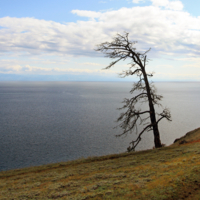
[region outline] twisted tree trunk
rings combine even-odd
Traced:
[[[148,99],[149,107],[150,111],[150,115],[151,123],[153,127],[154,140],[155,148],[163,147],[162,146],[160,139],[160,135],[157,122],[156,119],[156,115],[152,99],[151,94],[151,92],[147,76],[145,69],[144,65],[143,67],[142,65],[142,71],[143,75],[146,88]]]

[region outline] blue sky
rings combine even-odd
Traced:
[[[200,17],[199,10],[200,4],[199,0],[178,0],[174,1],[168,0],[80,0],[73,1],[63,0],[25,0],[0,0],[0,68],[0,80],[70,80],[77,81],[81,80],[115,81],[120,80],[117,74],[121,71],[127,69],[127,62],[122,62],[109,70],[101,70],[110,63],[109,59],[94,51],[95,46],[102,42],[109,41],[118,33],[129,32],[131,40],[138,41],[136,48],[140,51],[150,48],[152,49],[147,56],[151,59],[149,66],[149,71],[155,71],[154,80],[173,81],[200,81]],[[134,80],[133,76],[123,80]]]

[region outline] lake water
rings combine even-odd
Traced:
[[[130,134],[126,137],[115,138],[115,135],[121,133],[121,129],[113,129],[117,124],[115,121],[121,112],[116,109],[122,106],[122,100],[126,97],[130,97],[129,91],[133,83],[127,82],[0,82],[0,171],[63,161],[77,159],[82,157],[97,156],[116,153],[125,152],[129,142],[135,138],[135,134]],[[194,129],[200,127],[200,108],[199,104],[200,94],[200,82],[187,83],[159,82],[155,84],[158,90],[158,94],[164,95],[162,102],[163,106],[170,109],[173,122],[161,121],[159,125],[162,143],[169,145],[177,138]],[[141,143],[138,145],[137,150],[148,149],[154,147],[152,131],[144,134]]]

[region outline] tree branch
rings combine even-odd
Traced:
[[[132,146],[133,147],[129,146],[127,149],[128,152],[133,151],[135,151],[135,149],[138,144],[141,140],[141,135],[148,129],[152,127],[152,124],[150,124],[144,128],[139,134],[136,140],[135,140],[130,143]]]

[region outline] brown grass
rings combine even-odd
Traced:
[[[200,128],[198,128],[194,130],[187,133],[182,137],[178,139],[177,140],[174,144],[170,145],[173,146],[178,146],[182,141],[186,141],[188,143],[192,143],[200,141]]]
[[[196,130],[193,135],[189,134],[189,139],[185,137],[189,142],[180,146],[178,144],[163,148],[131,153],[127,153],[98,157],[83,159],[67,162],[15,170],[6,171],[0,173],[0,199],[70,199],[146,199],[156,199],[160,200],[165,199],[200,199],[200,167],[200,143],[190,139],[196,138],[195,133],[200,133]]]

